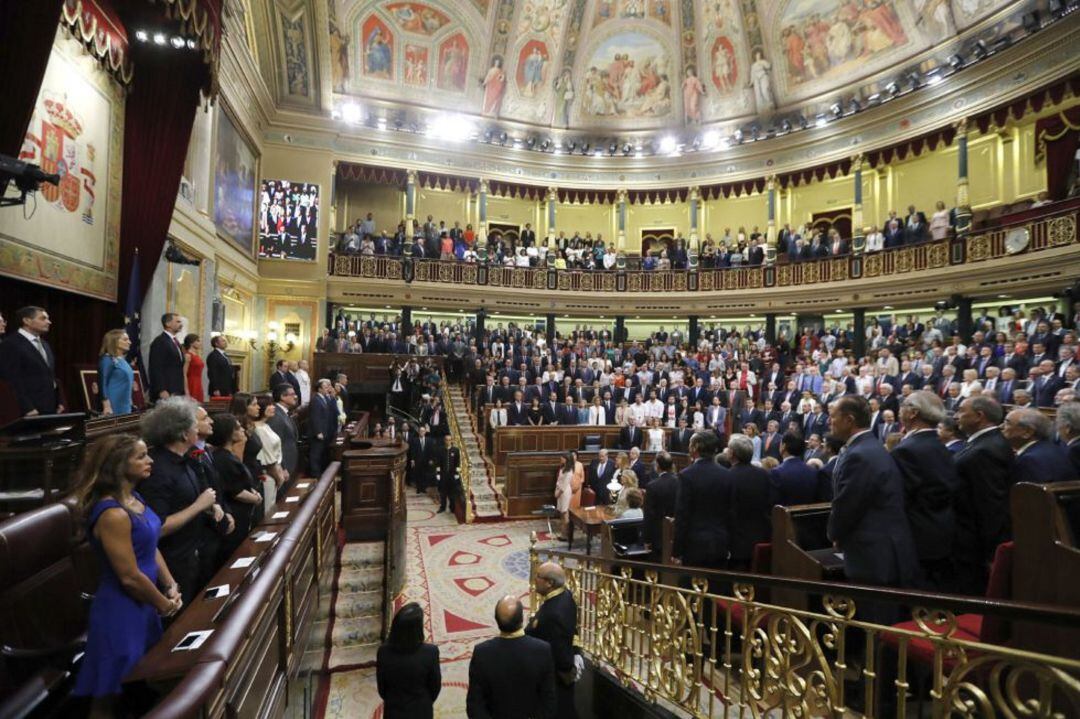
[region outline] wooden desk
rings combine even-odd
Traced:
[[[552,425],[550,426],[516,426],[498,427],[494,433],[492,457],[497,478],[505,478],[509,454],[517,452],[562,452],[581,449],[585,436],[599,436],[602,448],[617,449],[621,427],[617,425]],[[670,428],[665,428],[665,437],[669,437],[671,432]]]
[[[826,535],[826,527],[831,508],[830,503],[821,503],[786,507],[778,505],[772,509],[772,574],[777,576],[818,581],[844,581],[842,562],[838,565],[832,545]],[[808,595],[797,591],[776,589],[773,594],[774,603],[802,610],[809,609]]]
[[[358,439],[349,443],[350,448],[343,455],[344,460],[341,493],[342,524],[348,541],[386,541],[388,532],[401,530],[403,540],[405,514],[404,479],[407,457],[407,447],[398,441],[365,439]]]
[[[332,372],[343,372],[348,375],[350,386],[355,384],[363,386],[363,392],[389,391],[391,381],[390,368],[391,364],[400,364],[404,361],[416,359],[422,366],[426,360],[430,360],[442,371],[445,367],[445,359],[441,356],[424,356],[404,354],[375,354],[329,353],[315,352],[312,377],[326,377]]]
[[[591,543],[593,536],[599,533],[605,521],[615,518],[608,507],[597,507],[583,508],[571,508],[569,513],[570,519],[568,530],[568,549],[572,547],[575,526],[580,526],[586,535],[586,554],[591,556]]]

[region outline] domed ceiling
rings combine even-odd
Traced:
[[[797,110],[823,111],[839,97],[865,97],[882,90],[905,67],[929,70],[978,38],[990,43],[1020,26],[1022,13],[1038,4],[1027,0],[410,0],[313,0],[313,4],[325,3],[326,31],[302,32],[329,55],[330,84],[337,104],[347,97],[376,99],[556,128],[628,131],[745,120]],[[290,68],[288,33],[286,29],[280,66]]]

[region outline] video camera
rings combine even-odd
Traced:
[[[9,206],[24,205],[27,194],[38,190],[44,181],[57,186],[60,181],[60,174],[50,174],[43,172],[39,166],[21,161],[6,155],[0,154],[0,207]],[[5,197],[8,183],[13,180],[20,193],[20,198]]]

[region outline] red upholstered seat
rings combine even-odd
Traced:
[[[953,635],[954,639],[993,644],[1003,644],[1008,638],[1008,624],[995,617],[985,617],[975,614],[963,614],[956,617],[957,627]],[[1011,598],[1011,581],[1014,545],[1011,541],[998,546],[991,569],[986,594],[987,599],[1005,600]],[[915,638],[908,642],[908,656],[916,662],[929,665],[934,662],[935,646],[929,639]],[[885,645],[896,649],[899,644],[899,634],[882,634],[882,640]],[[916,632],[922,631],[914,620],[893,625],[898,629]],[[946,668],[952,667],[956,662],[946,655],[943,662]],[[942,634],[944,630],[939,631],[935,628],[935,633]]]
[[[757,574],[770,574],[772,553],[771,552],[772,547],[771,542],[763,542],[755,545],[752,551],[752,556],[750,568],[750,572]],[[726,600],[716,600],[716,605],[719,610],[726,611],[730,608],[733,628],[741,627],[743,623],[744,611],[744,605],[738,602],[730,602]],[[760,601],[767,601],[767,598],[755,593],[755,600]],[[718,623],[722,621],[719,614],[717,618]]]
[[[596,505],[596,495],[594,490],[589,487],[583,487],[581,495],[581,503],[582,507],[592,507]]]

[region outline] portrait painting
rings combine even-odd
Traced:
[[[399,28],[406,32],[431,36],[435,34],[450,22],[450,18],[444,13],[434,8],[424,4],[412,2],[390,3],[385,8]]]
[[[59,175],[58,185],[46,182],[24,208],[0,209],[0,274],[112,301],[116,299],[119,243],[124,110],[125,92],[76,41],[58,31],[17,159],[40,166],[42,172]],[[13,183],[0,183],[6,185],[5,199],[17,199],[20,193]]]
[[[862,3],[845,0],[792,0],[779,18],[779,53],[789,82],[794,85],[822,79],[862,74],[867,61],[885,53],[907,45],[910,41],[892,0]]]
[[[219,234],[230,240],[247,255],[253,254],[254,234],[255,186],[257,171],[257,154],[237,129],[229,115],[220,102],[217,107],[214,183],[214,222]]]
[[[372,14],[364,22],[362,28],[363,48],[363,62],[364,74],[369,77],[390,80],[394,79],[393,64],[393,36],[382,20]]]
[[[440,46],[439,50],[437,80],[437,86],[441,89],[461,92],[465,91],[467,78],[469,54],[469,46],[463,35],[458,33],[445,40]]]
[[[738,82],[738,66],[734,47],[731,40],[726,36],[721,36],[716,38],[710,51],[711,75],[713,86],[721,93],[726,94],[736,90]]]
[[[522,47],[518,57],[518,61],[515,76],[517,87],[523,97],[535,97],[545,86],[547,82],[548,69],[550,65],[550,54],[546,44],[538,40],[531,40]]]
[[[411,85],[424,86],[428,85],[428,47],[407,44],[405,48],[404,69],[404,82]]]
[[[643,33],[628,32],[614,35],[601,42],[591,53],[584,75],[580,80],[581,98],[580,112],[583,116],[595,118],[638,118],[667,116],[672,110],[672,90],[671,61],[669,53],[657,40]]]

